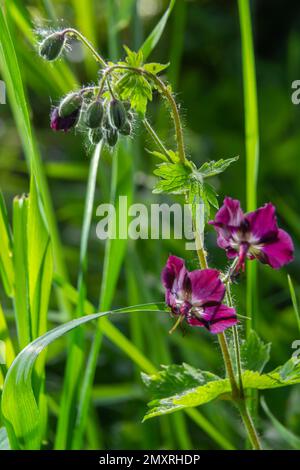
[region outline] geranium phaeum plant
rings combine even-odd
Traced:
[[[293,260],[293,243],[288,233],[278,227],[274,206],[269,203],[249,213],[244,213],[238,200],[226,197],[221,208],[211,178],[222,174],[238,157],[205,162],[198,168],[186,153],[181,115],[172,89],[159,75],[169,66],[145,61],[149,54],[149,41],[136,52],[125,46],[125,58],[115,62],[106,61],[80,32],[72,28],[56,31],[49,32],[40,45],[39,54],[45,60],[53,62],[63,54],[70,38],[80,40],[90,50],[98,65],[99,69],[94,82],[71,91],[51,110],[50,127],[55,131],[79,131],[93,150],[88,182],[80,252],[80,261],[75,298],[77,318],[37,338],[21,351],[8,372],[2,394],[2,415],[12,442],[16,448],[40,448],[43,441],[43,425],[47,420],[39,399],[31,389],[31,376],[35,371],[34,362],[39,353],[55,339],[82,324],[113,312],[103,312],[84,316],[87,300],[87,248],[100,155],[104,147],[113,151],[120,141],[133,137],[135,123],[140,120],[158,148],[149,152],[161,161],[153,170],[157,180],[152,192],[178,195],[189,205],[195,241],[198,269],[190,271],[186,267],[189,262],[173,254],[162,262],[161,280],[165,293],[165,302],[146,304],[124,308],[122,313],[146,311],[152,306],[154,312],[169,313],[176,319],[171,334],[182,321],[191,326],[200,342],[207,331],[218,340],[226,372],[222,378],[209,371],[199,371],[188,365],[168,365],[154,375],[144,376],[144,380],[154,398],[149,405],[150,409],[144,418],[166,414],[221,398],[226,398],[236,406],[253,449],[262,449],[253,414],[253,402],[247,391],[279,387],[300,382],[299,368],[292,361],[264,375],[262,370],[268,358],[268,349],[254,332],[250,346],[242,337],[244,324],[240,306],[235,302],[231,291],[237,273],[247,270],[248,262],[254,263],[258,261],[275,269],[281,268]],[[61,406],[65,413],[58,413],[59,440],[74,449],[82,444],[87,421],[92,382],[96,368],[102,333],[100,328],[96,334],[88,361],[89,366],[84,368],[81,332],[75,334],[67,355],[67,370]],[[147,118],[147,106],[154,94],[163,99],[169,109],[175,132],[175,147],[170,148],[161,140]],[[208,266],[208,258],[205,246],[205,231],[209,222],[217,232],[217,246],[226,251],[231,265],[213,269]],[[11,395],[16,396],[24,381],[26,398],[11,406]],[[254,354],[259,353],[256,361],[248,361],[244,351]],[[246,311],[247,319],[254,312]],[[198,217],[204,222],[199,228]],[[215,263],[210,253],[211,267]],[[27,421],[24,416],[33,418]]]
[[[254,449],[261,449],[261,443],[249,410],[245,393],[243,369],[240,352],[241,342],[238,329],[238,307],[234,305],[231,293],[232,277],[234,273],[245,269],[246,260],[257,260],[277,269],[292,261],[294,248],[290,236],[277,225],[274,206],[270,203],[252,212],[244,214],[238,200],[226,197],[223,205],[219,210],[216,191],[213,186],[207,183],[208,179],[225,171],[237,158],[206,162],[199,168],[187,158],[180,115],[172,90],[158,75],[167,66],[153,63],[144,63],[143,50],[134,52],[125,47],[126,55],[125,60],[116,63],[106,62],[80,33],[70,28],[50,35],[41,45],[40,53],[43,58],[52,61],[59,57],[67,43],[68,36],[77,37],[90,49],[101,69],[99,83],[70,92],[51,113],[51,126],[53,130],[68,131],[75,127],[87,135],[92,145],[107,145],[112,148],[116,146],[119,138],[131,136],[135,120],[139,118],[159,148],[153,154],[162,160],[153,173],[159,178],[152,192],[158,193],[181,194],[190,205],[200,270],[188,271],[184,260],[174,255],[169,256],[161,276],[164,289],[166,306],[176,319],[170,333],[183,321],[193,327],[200,327],[217,336],[221,349],[232,399],[240,413],[251,443]],[[168,149],[160,139],[146,117],[147,104],[155,91],[168,103],[175,130],[176,149]],[[210,269],[207,262],[207,254],[204,248],[204,229],[200,234],[197,224],[197,210],[207,224],[209,220],[212,207],[217,209],[214,219],[209,222],[217,232],[217,243],[233,261],[229,269]],[[155,415],[170,412],[165,398]],[[229,350],[227,330],[232,331],[234,355]],[[179,395],[175,395],[174,408],[178,408],[178,401],[182,395],[182,390]],[[227,382],[223,380],[222,386],[227,387]],[[149,376],[145,383],[151,383]],[[162,374],[164,381],[167,374]],[[82,294],[79,299],[85,300]]]

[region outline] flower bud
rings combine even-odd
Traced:
[[[103,133],[101,128],[99,126],[98,128],[92,129],[90,129],[89,134],[89,139],[91,143],[95,145],[99,143],[102,139],[103,137]]]
[[[117,129],[121,129],[125,123],[126,121],[126,111],[122,102],[118,100],[114,99],[110,101],[109,106],[109,117],[110,123],[113,127]]]
[[[86,110],[85,115],[85,122],[88,128],[94,129],[100,127],[102,122],[103,116],[103,106],[101,102],[101,101],[96,100],[89,104],[89,105]]]
[[[65,117],[61,117],[59,114],[59,108],[57,107],[52,110],[51,114],[50,123],[51,128],[55,131],[62,131],[66,132],[68,131],[77,124],[80,110],[76,110],[72,113]]]
[[[39,51],[40,56],[44,58],[45,60],[52,61],[56,60],[60,55],[61,54],[65,44],[66,39],[65,38],[65,34],[62,32],[55,32],[44,39],[40,46]]]
[[[122,129],[119,130],[119,133],[125,136],[129,136],[131,134],[132,128],[131,123],[127,120],[122,128]]]
[[[105,133],[106,141],[110,147],[114,147],[116,144],[118,140],[118,132],[116,129],[112,128],[105,131]]]
[[[75,92],[68,95],[63,99],[59,106],[59,116],[63,118],[68,116],[76,111],[80,111],[80,109],[82,105],[83,100],[81,95],[80,94]]]

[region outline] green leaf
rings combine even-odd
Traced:
[[[150,409],[146,414],[144,419],[146,419],[177,411],[189,407],[195,407],[209,402],[217,398],[229,398],[231,390],[230,382],[228,378],[223,379],[209,372],[203,372],[185,364],[179,365],[164,366],[162,371],[150,376],[145,374],[142,377],[147,387],[154,398],[149,404]],[[295,360],[291,359],[285,364],[266,374],[261,374],[256,371],[247,370],[243,372],[243,383],[245,390],[249,389],[260,390],[277,388],[300,383],[300,365]]]
[[[8,438],[6,429],[4,428],[6,427],[2,427],[1,429],[0,427],[0,451],[5,450],[11,450],[10,447]]]
[[[202,183],[201,188],[201,196],[211,205],[216,209],[220,208],[219,207],[217,196],[217,192],[216,192],[215,188],[207,183]]]
[[[148,63],[143,66],[144,71],[145,70],[153,74],[157,74],[169,67],[170,64],[169,63],[165,64],[155,63]]]
[[[54,341],[75,328],[104,316],[115,313],[119,313],[161,311],[161,304],[152,303],[129,307],[112,311],[93,314],[85,316],[72,320],[65,324],[59,326],[39,337],[23,349],[16,358],[9,370],[7,374],[3,389],[2,400],[2,415],[4,420],[12,449],[22,449],[35,450],[40,448],[41,434],[41,416],[32,387],[32,376],[36,360],[45,348]]]
[[[121,79],[117,82],[116,87],[121,99],[125,100],[129,100],[132,108],[142,116],[146,113],[147,106],[148,100],[151,101],[152,99],[152,88],[150,84],[145,77],[139,75],[133,72],[129,72],[125,73]]]
[[[128,65],[132,67],[138,68],[142,66],[144,59],[143,53],[141,50],[137,52],[132,51],[128,46],[125,45],[123,46],[126,52],[127,56],[125,59],[125,60],[127,64]]]
[[[262,341],[254,330],[251,330],[247,339],[242,342],[241,349],[241,357],[243,366],[246,370],[257,371],[261,373],[266,365],[270,358],[271,343],[265,343]]]
[[[140,49],[140,50],[143,54],[145,60],[146,60],[155,47],[161,37],[169,17],[175,4],[175,0],[171,0],[168,7],[166,11],[157,24],[151,33],[144,42]]]
[[[288,429],[281,423],[277,420],[277,419],[272,413],[267,405],[266,401],[265,400],[262,396],[260,400],[262,408],[271,421],[278,433],[286,443],[290,445],[293,449],[299,450],[300,448],[300,438]]]
[[[149,154],[158,158],[164,161],[164,162],[168,162],[168,159],[166,155],[160,152],[147,149],[145,149],[148,154],[149,152]]]
[[[215,161],[213,160],[209,162],[204,163],[199,169],[198,172],[203,176],[201,177],[206,178],[214,176],[223,172],[233,163],[237,161],[239,157],[237,155],[237,157],[226,159],[222,159]]]
[[[173,164],[171,163],[162,163],[154,170],[154,174],[161,178],[155,186],[153,192],[154,193],[159,193],[163,192],[170,193],[179,193],[183,192],[187,190],[187,186],[190,178],[191,170],[188,166],[178,163]]]
[[[1,242],[0,259],[0,273],[5,291],[8,296],[12,297],[14,294],[14,280],[13,253],[12,240],[10,228],[8,220],[7,212],[4,199],[2,194],[0,191],[0,238]]]

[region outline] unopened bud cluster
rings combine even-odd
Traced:
[[[98,87],[87,87],[75,92],[72,92],[63,98],[59,105],[52,110],[51,115],[51,128],[56,131],[62,131],[66,132],[73,128],[79,127],[81,131],[86,132],[92,145],[96,145],[102,140],[111,147],[115,146],[120,135],[129,136],[132,131],[133,112],[130,109],[130,103],[121,101],[115,97],[112,90],[104,90],[99,94]],[[41,44],[39,51],[40,55],[45,59],[49,61],[54,61],[60,56],[66,44],[65,32],[61,31],[50,34]]]

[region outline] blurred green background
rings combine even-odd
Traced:
[[[121,0],[25,1],[15,0],[11,5],[11,28],[14,33],[15,45],[32,112],[31,120],[40,148],[51,191],[71,283],[76,285],[82,217],[91,150],[81,134],[53,133],[49,127],[49,108],[78,83],[89,84],[97,80],[97,68],[86,49],[75,43],[66,58],[58,64],[45,64],[37,54],[36,46],[41,30],[69,26],[78,28],[97,48],[105,59],[123,57],[122,44],[137,49],[163,13],[169,2],[158,0]],[[291,343],[300,337],[292,307],[287,284],[287,271],[291,274],[296,286],[300,284],[299,263],[300,216],[298,202],[300,198],[299,173],[300,136],[299,132],[300,106],[291,104],[292,81],[300,78],[300,4],[294,0],[288,2],[252,1],[259,112],[260,152],[258,194],[259,205],[271,201],[276,205],[281,226],[293,236],[296,252],[294,264],[279,272],[260,265],[258,276],[258,330],[263,340],[273,342],[270,369],[287,360],[292,354]],[[178,0],[158,46],[150,60],[171,64],[166,74],[174,89],[181,110],[188,153],[197,165],[209,159],[228,158],[239,154],[240,160],[214,181],[222,201],[225,195],[239,198],[245,208],[245,143],[241,46],[237,4],[230,0]],[[175,419],[167,417],[141,424],[148,398],[141,382],[139,369],[104,337],[94,390],[94,412],[100,420],[91,421],[96,428],[97,441],[87,436],[87,448],[178,448],[187,445],[210,449],[218,448],[218,444],[209,437],[187,416],[177,428]],[[222,374],[223,367],[215,339],[202,331],[188,329],[184,335],[179,331],[169,337],[170,319],[152,314],[147,317],[122,318],[115,324],[156,365],[185,361],[196,367]],[[115,307],[163,299],[160,272],[170,252],[187,258],[190,269],[198,267],[194,252],[185,252],[183,240],[140,240],[128,243],[113,301]],[[29,179],[22,148],[9,104],[0,106],[0,185],[10,209],[14,195],[28,192]],[[134,202],[150,202],[177,201],[152,194],[154,161],[144,149],[154,145],[137,122],[131,145],[124,157],[124,165],[129,167],[125,186],[134,192]],[[264,393],[270,408],[279,419],[296,433],[300,433],[300,390],[300,386]],[[235,446],[241,445],[241,424],[229,404],[219,402],[204,406],[201,411]],[[95,211],[89,246],[89,300],[97,304],[102,275],[105,244],[96,238],[96,216]],[[47,386],[53,396],[59,399],[65,360],[64,340],[59,344],[50,349],[48,365]],[[168,113],[155,98],[149,109],[149,119],[167,146],[172,144],[172,133]],[[110,201],[110,183],[113,155],[107,150],[100,164],[95,205]],[[267,445],[287,448],[261,409],[259,425]],[[207,241],[210,266],[223,268],[226,261],[225,254],[216,248],[214,231],[209,230]],[[245,315],[245,278],[242,274],[234,293],[240,313]],[[60,316],[53,295],[49,326]]]

